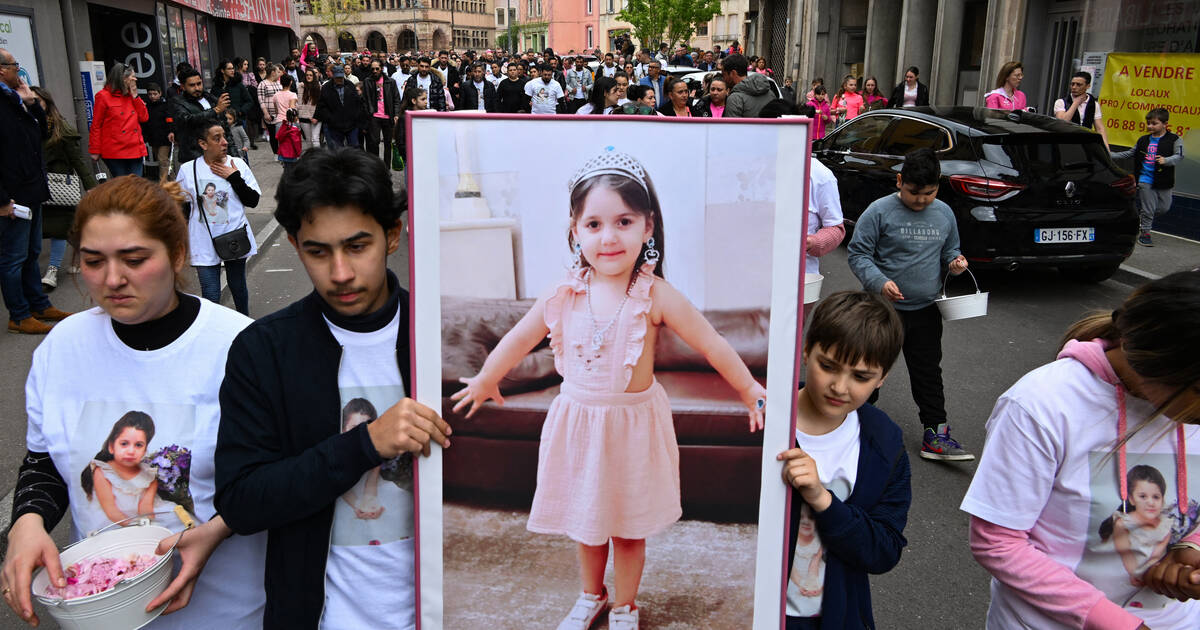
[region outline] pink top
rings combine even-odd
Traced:
[[[1022,91],[1018,90],[1010,97],[1002,87],[986,94],[985,105],[988,108],[1006,110],[1023,110],[1027,107],[1025,94]]]
[[[846,92],[838,99],[837,107],[846,107],[845,118],[849,120],[859,115],[864,103],[863,97],[859,94]]]
[[[276,92],[271,98],[276,114],[273,122],[277,124],[286,121],[286,110],[296,108],[298,96],[295,92],[289,90]]]
[[[821,139],[825,137],[827,121],[831,118],[830,113],[830,105],[828,101],[817,101],[811,98],[807,104],[813,107],[815,111],[813,130],[813,135],[814,139]]]
[[[385,78],[381,76],[377,82],[376,91],[377,97],[376,108],[373,117],[386,119],[388,117],[385,111],[384,102],[384,86],[383,82]]]
[[[628,300],[616,315],[617,321],[605,331],[612,316],[605,315],[594,322],[588,313],[586,287],[587,267],[571,273],[546,302],[544,320],[549,329],[550,346],[554,353],[556,370],[562,375],[565,386],[596,393],[624,393],[632,377],[634,367],[642,355],[651,305],[650,292],[654,277],[645,265],[629,293]],[[593,335],[598,331],[604,333],[600,350],[593,350]]]

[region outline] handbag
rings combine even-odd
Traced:
[[[404,150],[403,148],[397,144],[393,144],[391,155],[391,168],[395,171],[401,171],[405,169]]]
[[[210,237],[215,252],[222,261],[238,260],[248,255],[252,249],[245,222],[235,230],[213,237],[207,218],[207,214],[202,207],[197,193],[195,206],[200,207],[200,214]],[[193,186],[199,190],[195,159],[193,165]]]
[[[82,181],[79,177],[71,174],[55,173],[47,173],[47,182],[52,196],[47,204],[58,206],[75,207],[81,200],[83,193]]]

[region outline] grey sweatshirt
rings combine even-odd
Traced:
[[[937,199],[920,212],[913,212],[901,202],[898,194],[891,194],[872,203],[856,223],[848,248],[848,261],[851,269],[867,291],[879,294],[888,280],[894,281],[905,298],[893,304],[899,310],[916,310],[930,305],[940,292],[946,266],[960,254],[960,243],[955,217],[947,204]]]

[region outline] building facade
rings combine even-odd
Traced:
[[[489,0],[365,0],[365,10],[352,15],[338,29],[331,28],[308,1],[299,3],[299,33],[301,42],[313,41],[322,52],[356,52],[367,50],[374,52],[429,52],[453,48],[461,50],[472,49],[478,50],[493,47],[498,27]]]

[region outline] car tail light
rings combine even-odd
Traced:
[[[954,175],[949,177],[950,183],[955,190],[962,194],[979,200],[996,201],[1002,200],[1015,194],[1025,189],[1025,185],[992,178],[963,175]]]
[[[1136,181],[1133,175],[1129,174],[1111,183],[1110,186],[1126,197],[1133,197],[1136,191]]]

